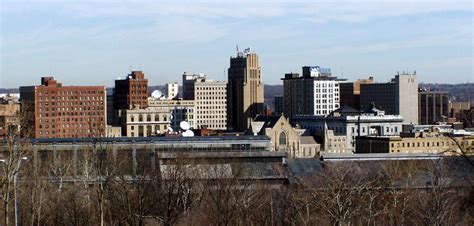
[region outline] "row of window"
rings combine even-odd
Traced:
[[[155,114],[154,117],[150,114],[147,114],[146,116],[146,120],[147,122],[158,121],[166,121],[168,120],[168,116],[166,114],[164,115]],[[143,122],[145,118],[141,113],[138,117],[138,122]],[[130,118],[130,122],[135,122],[135,116],[131,115]],[[159,119],[162,118],[162,120]],[[153,119],[155,120],[152,120]]]
[[[393,148],[396,147],[400,148],[401,147],[405,148],[426,147],[430,147],[449,146],[454,146],[456,145],[455,142],[451,141],[439,141],[435,142],[411,142],[391,143],[391,147]]]
[[[88,94],[89,95],[100,94],[104,94],[104,91],[50,91],[52,92],[46,91],[39,91],[38,94],[39,96],[48,95],[50,95],[49,94],[58,96],[59,95],[74,95],[72,97],[76,96],[77,99],[77,94],[78,95],[84,95]]]
[[[211,119],[222,118],[226,118],[226,115],[225,114],[217,115],[209,115],[205,114],[203,115],[199,115],[198,114],[197,119]]]
[[[93,134],[97,132],[102,133],[103,133],[103,130],[101,129],[98,130],[94,129],[63,129],[62,132],[63,136],[65,134],[75,133],[78,134],[85,134],[83,133]],[[51,131],[45,130],[42,130],[38,131],[39,136],[40,135],[47,135],[51,134],[53,135],[57,134],[61,134],[61,130],[57,131],[53,130]],[[77,137],[76,135],[75,137]]]
[[[225,93],[223,94],[210,94],[206,95],[206,96],[202,94],[198,94],[196,95],[196,99],[201,100],[225,100],[226,98]],[[211,95],[213,96],[210,96]]]
[[[57,102],[44,102],[44,106],[49,106],[50,104],[53,106],[57,105],[58,106],[76,106],[91,105],[95,106],[95,105],[99,106],[103,106],[105,102],[101,101],[91,101],[87,102],[77,101],[69,101],[65,102],[59,101]],[[42,107],[43,106],[43,102],[38,102],[38,106]]]
[[[339,87],[339,84],[336,82],[318,82],[314,85],[317,87]]]
[[[75,118],[68,117],[66,118],[57,118],[57,120],[54,119],[56,118],[52,118],[51,121],[53,123],[57,121],[59,122],[63,121],[64,122],[81,122],[86,121],[88,122],[99,121],[99,122],[104,120],[104,118],[100,117],[75,117]],[[38,121],[40,124],[44,122],[44,123],[48,123],[50,122],[49,119],[45,118],[47,119],[39,119],[39,121]]]
[[[65,107],[59,108],[60,107],[56,108],[52,107],[51,108],[47,107],[44,108],[44,111],[48,112],[49,111],[56,111],[60,113],[61,112],[78,111],[103,111],[105,107],[101,106],[95,107],[94,106],[92,107],[88,106],[90,107],[74,107],[68,108],[70,107],[63,108]],[[43,112],[43,108],[39,106],[38,110],[39,112]]]
[[[214,106],[210,105],[212,106],[197,106],[198,112],[201,112],[198,110],[203,109],[209,110],[214,109],[227,109],[226,105],[222,105]]]
[[[318,89],[320,88],[314,90],[316,91],[314,92],[319,93],[329,93],[327,92],[332,93],[339,93],[339,89],[338,88],[330,89]]]
[[[86,112],[82,112],[84,111],[78,112],[72,112],[68,111],[66,112],[59,112],[57,113],[53,112],[50,114],[49,112],[43,113],[39,113],[38,116],[39,118],[46,117],[66,116],[87,116],[91,117],[96,116],[100,116],[104,115],[104,112],[102,111],[98,111],[90,112],[92,111]]]
[[[197,90],[226,90],[226,86],[220,86],[212,87],[214,86],[208,87],[201,87],[197,86],[196,89]]]

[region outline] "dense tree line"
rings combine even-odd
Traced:
[[[25,166],[20,173],[24,179],[19,183],[17,196],[21,210],[19,219],[23,225],[292,225],[474,225],[474,199],[473,176],[468,174],[457,182],[453,181],[454,167],[472,167],[461,160],[458,164],[446,164],[445,160],[419,161],[397,161],[379,162],[368,168],[363,168],[356,162],[323,163],[322,170],[299,176],[289,175],[290,182],[287,186],[275,187],[268,186],[264,181],[246,180],[238,166],[232,168],[224,167],[220,164],[199,164],[200,168],[196,168],[190,159],[178,158],[155,171],[141,172],[133,178],[122,171],[120,162],[113,162],[104,157],[102,149],[95,148],[81,159],[80,176],[73,182],[67,180],[69,160],[58,158],[47,166],[48,177],[35,177],[33,169]],[[14,225],[13,185],[8,185],[8,176],[3,170],[1,217],[2,225]]]

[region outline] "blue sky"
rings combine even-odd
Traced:
[[[115,79],[129,74],[130,64],[134,70],[143,70],[153,86],[175,81],[181,82],[181,75],[184,71],[197,73],[201,72],[216,80],[225,80],[230,56],[235,55],[236,43],[242,49],[250,46],[260,57],[264,82],[268,84],[281,84],[280,78],[287,72],[300,72],[303,65],[319,65],[332,68],[333,74],[351,80],[372,75],[379,82],[388,81],[397,71],[416,70],[420,81],[425,82],[450,83],[474,82],[473,57],[473,20],[474,10],[472,1],[401,0],[393,1],[340,0],[328,1],[165,1],[139,0],[131,1],[109,0],[1,0],[1,38],[0,43],[1,61],[0,88],[39,84],[40,76],[53,75],[65,85],[101,85],[112,86]]]

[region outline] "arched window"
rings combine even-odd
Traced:
[[[139,117],[139,122],[142,122],[143,120],[143,115],[140,114]]]
[[[287,138],[286,134],[282,131],[279,136],[279,145],[286,145],[287,143]]]

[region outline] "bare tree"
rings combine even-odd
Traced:
[[[0,164],[2,165],[2,169],[0,177],[0,184],[2,193],[1,197],[3,204],[2,206],[3,220],[4,225],[11,225],[11,209],[12,201],[17,198],[16,196],[15,189],[21,185],[17,179],[20,174],[20,170],[23,168],[22,165],[25,160],[31,159],[31,146],[29,139],[32,133],[30,128],[28,126],[28,120],[32,118],[23,106],[19,114],[19,119],[21,131],[13,130],[8,130],[7,137],[2,141],[4,149],[0,149]],[[23,135],[21,137],[20,131]]]

